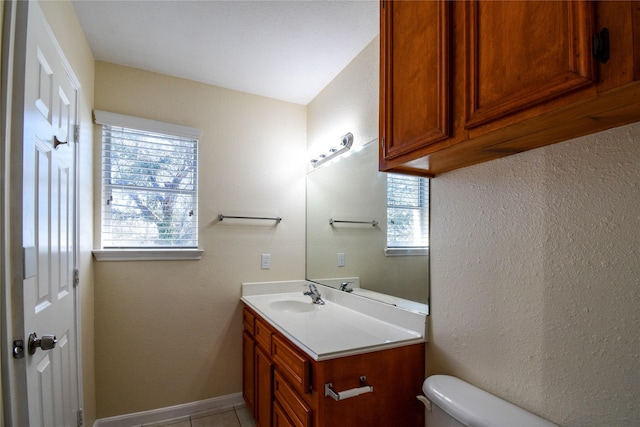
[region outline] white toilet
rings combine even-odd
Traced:
[[[444,375],[434,375],[427,378],[422,385],[425,396],[417,396],[427,406],[425,427],[551,427],[556,425],[521,408],[455,377]]]

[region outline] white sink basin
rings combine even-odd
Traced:
[[[425,327],[425,316],[404,310],[379,302],[330,288],[320,288],[325,305],[314,304],[309,296],[302,295],[309,290],[308,282],[296,281],[280,288],[261,283],[247,288],[250,292],[245,293],[244,283],[242,301],[312,358],[318,361],[424,342],[424,337],[420,331]]]
[[[297,313],[303,313],[311,311],[315,308],[313,302],[307,302],[294,299],[286,299],[284,300],[279,300],[269,303],[269,307],[275,310],[284,312]]]

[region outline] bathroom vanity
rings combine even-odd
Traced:
[[[313,304],[308,296],[302,295],[309,282],[295,281],[276,284],[243,284],[243,396],[258,426],[315,426],[424,426],[424,409],[416,397],[420,394],[425,372],[425,336],[426,316],[404,310],[326,287],[320,289],[325,305]]]

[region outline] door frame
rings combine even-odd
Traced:
[[[11,284],[22,284],[23,277],[22,266],[22,155],[24,112],[24,97],[28,9],[33,1],[4,0],[2,14],[1,54],[0,143],[0,219],[0,278],[0,369],[0,426],[26,425],[29,415],[28,404],[25,400],[27,394],[26,367],[25,359],[13,359],[13,339],[26,339],[23,306],[11,302],[22,301],[22,287]],[[76,340],[76,374],[79,411],[84,407],[82,382],[81,308],[80,287],[74,286],[74,297]],[[73,209],[75,213],[73,264],[76,270],[79,265],[79,166],[78,141],[76,140],[75,160],[74,201]],[[60,45],[55,42],[64,69],[70,77],[75,90],[76,103],[75,120],[77,126],[80,122],[79,101],[82,88]],[[54,41],[55,37],[50,26],[45,24]]]
[[[24,88],[24,69],[26,57],[26,38],[28,5],[18,0],[8,0],[4,2],[2,36],[2,100],[0,120],[2,121],[2,152],[0,156],[2,163],[2,198],[0,202],[0,214],[2,238],[2,254],[0,262],[1,277],[0,286],[0,302],[2,310],[1,324],[2,382],[3,410],[3,421],[6,426],[17,425],[17,421],[28,416],[28,407],[19,404],[16,391],[19,366],[22,361],[24,373],[24,361],[12,359],[12,337],[15,336],[16,318],[22,315],[22,309],[16,308],[19,313],[13,313],[12,298],[12,289],[15,273],[12,269],[13,264],[11,257],[16,239],[21,245],[21,236],[18,240],[11,230],[14,218],[10,210],[12,194],[10,184],[14,175],[12,164],[12,141],[18,140],[22,145],[22,111],[24,111],[24,94],[18,95],[15,86]],[[13,114],[17,111],[21,111],[18,118]],[[24,331],[20,334],[24,340]],[[17,169],[22,170],[21,163]]]

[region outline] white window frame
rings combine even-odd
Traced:
[[[385,255],[389,257],[398,256],[428,256],[429,252],[429,248],[428,244],[424,246],[407,247],[403,246],[390,246],[387,233],[387,242],[385,250]],[[426,211],[422,214],[426,214],[428,223],[430,222],[428,217],[430,208],[429,206],[430,190],[430,183],[428,178],[423,178],[427,180],[426,201]],[[388,192],[389,181],[389,177],[393,175],[389,173],[387,176],[387,190]],[[392,207],[387,204],[387,216],[389,215],[389,212]],[[427,240],[429,237],[429,230],[427,230]],[[388,196],[387,198],[387,202],[388,204]],[[394,175],[401,176],[396,174]]]
[[[204,250],[196,248],[104,248],[102,240],[102,207],[101,205],[99,221],[100,238],[99,236],[100,249],[93,249],[94,257],[99,261],[137,261],[160,260],[201,260]],[[133,129],[200,140],[201,133],[199,129],[180,125],[146,119],[104,111],[96,110],[94,114],[96,124]],[[100,167],[102,173],[102,161]],[[101,187],[100,195],[103,189]]]

